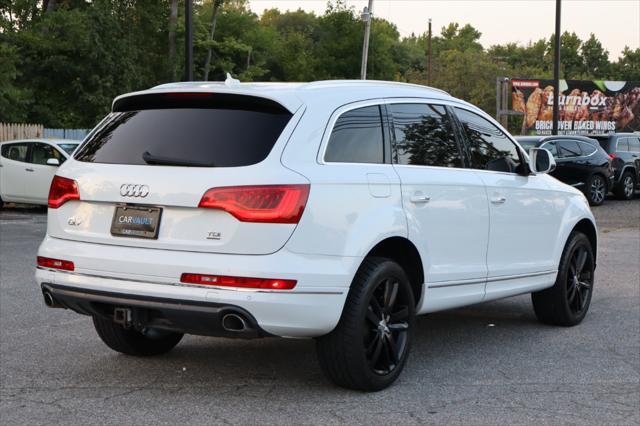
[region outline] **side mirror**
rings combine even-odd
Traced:
[[[60,161],[56,158],[49,158],[46,163],[47,165],[54,166],[60,166]]]
[[[541,148],[531,148],[529,155],[529,167],[531,171],[535,174],[544,174],[552,172],[556,167],[556,163],[554,158],[551,153],[547,149]]]

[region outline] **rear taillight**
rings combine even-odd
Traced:
[[[77,184],[74,180],[55,175],[53,179],[51,185],[48,200],[48,207],[55,209],[61,206],[69,200],[79,200],[80,196]]]
[[[37,259],[37,265],[40,267],[70,271],[74,271],[74,262],[70,261],[50,258],[38,256]]]
[[[243,222],[283,223],[292,224],[298,223],[303,213],[309,193],[309,184],[299,185],[279,185],[245,186],[213,188],[206,192],[199,203],[199,207],[224,210]]]
[[[188,273],[182,273],[180,283],[203,285],[231,287],[258,289],[283,290],[289,290],[295,288],[297,280],[272,279],[268,278],[256,278],[223,276]]]
[[[615,153],[610,153],[609,156],[613,161],[616,157],[617,158]]]

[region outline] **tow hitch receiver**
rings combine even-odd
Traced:
[[[127,308],[115,308],[114,311],[113,320],[114,322],[123,326],[128,327],[132,325],[132,313],[131,309]]]

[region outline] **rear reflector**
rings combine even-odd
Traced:
[[[79,200],[80,196],[77,184],[74,180],[55,175],[53,179],[51,185],[48,200],[48,207],[50,208],[57,209],[69,200]]]
[[[40,267],[70,271],[74,271],[74,263],[70,261],[50,258],[38,256],[37,259],[37,265]]]
[[[309,193],[309,184],[299,185],[279,185],[245,186],[213,188],[206,192],[199,203],[199,207],[224,210],[243,222],[281,223],[292,224],[298,223],[303,213]]]
[[[180,283],[203,285],[231,287],[259,289],[284,290],[289,290],[295,288],[297,280],[270,279],[266,278],[256,278],[238,277],[211,275],[188,273],[182,273]]]

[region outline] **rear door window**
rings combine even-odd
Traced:
[[[640,152],[640,139],[636,137],[630,137],[632,138],[628,138],[629,151],[632,152]]]
[[[358,163],[384,163],[384,144],[382,118],[380,107],[376,105],[351,110],[344,113],[335,122],[327,147],[324,158],[325,162]]]
[[[451,119],[445,107],[441,105],[414,103],[394,104],[390,105],[393,116],[397,164],[445,167],[464,167],[460,149],[456,140]]]
[[[560,158],[567,158],[578,157],[582,155],[582,152],[576,141],[572,140],[562,140],[557,142],[559,146],[559,154]]]
[[[1,155],[5,158],[15,161],[26,162],[29,144],[25,143],[16,143],[14,144],[6,144],[2,145]]]
[[[248,96],[213,94],[199,94],[192,99],[186,93],[171,99],[172,94],[163,94],[164,97],[116,102],[116,111],[109,115],[76,152],[75,157],[78,161],[101,163],[137,165],[164,165],[210,167],[238,167],[259,163],[267,157],[292,115],[278,104],[262,99],[253,103]]]

